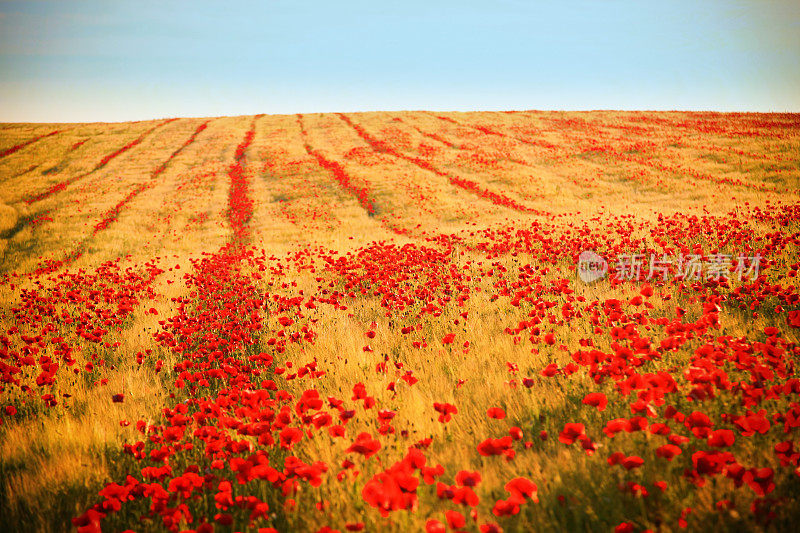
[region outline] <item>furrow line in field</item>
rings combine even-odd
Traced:
[[[142,192],[154,186],[157,178],[161,173],[165,171],[170,162],[182,152],[186,148],[193,143],[198,135],[207,128],[210,120],[201,124],[182,145],[171,154],[168,158],[152,171],[149,180],[138,185],[130,191],[128,195],[111,209],[106,212],[101,221],[96,224],[93,230],[92,236],[105,229],[117,219],[121,210],[135,197]]]
[[[298,114],[297,119],[301,132],[303,140],[303,144],[308,154],[315,158],[318,164],[323,168],[331,172],[341,188],[351,194],[356,198],[363,209],[371,216],[375,216],[374,200],[369,197],[369,190],[365,187],[360,188],[353,183],[353,178],[348,174],[340,163],[328,159],[320,152],[312,148],[308,141],[308,134],[303,123],[303,114]]]
[[[252,214],[252,201],[248,196],[247,178],[244,173],[245,153],[253,139],[255,121],[263,115],[257,115],[253,120],[253,124],[246,134],[244,139],[237,147],[234,158],[234,163],[229,167],[228,174],[231,180],[231,191],[229,195],[229,207],[228,218],[233,230],[237,242],[243,241],[247,234],[245,226]],[[207,127],[208,121],[199,126],[186,142],[174,152],[168,159],[153,170],[150,180],[137,186],[113,208],[107,211],[103,219],[94,227],[92,235],[81,242],[75,249],[59,260],[49,261],[36,274],[49,274],[67,266],[81,257],[85,252],[89,240],[116,220],[121,209],[132,199],[140,193],[154,184],[154,179],[166,169],[168,163],[193,141]]]
[[[65,130],[54,130],[54,131],[44,134],[38,136],[28,140],[22,143],[7,149],[0,153],[0,158],[4,158],[38,141],[47,137],[53,136],[60,133]]]
[[[717,177],[694,170],[689,171],[678,166],[671,166],[651,158],[638,157],[626,154],[611,152],[604,152],[614,160],[637,164],[648,167],[655,168],[663,172],[672,172],[684,175],[696,181],[710,181],[722,185],[736,186],[754,189],[764,192],[780,192],[776,189],[768,187],[762,184],[751,184],[737,178]],[[478,126],[467,124],[463,124],[449,117],[434,115],[439,119],[457,125],[472,128],[487,134],[513,139],[530,145],[541,146],[534,142],[500,132],[486,126]]]
[[[160,127],[179,119],[172,118],[159,123],[147,130],[134,140],[113,152],[103,157],[95,166],[92,170],[71,178],[67,179],[52,186],[42,193],[24,199],[24,202],[29,205],[47,198],[54,194],[63,190],[73,183],[105,167],[110,161],[141,143],[148,135]]]
[[[394,120],[410,127],[425,137],[429,138],[446,145],[450,148],[475,154],[480,154],[481,152],[465,145],[452,142],[437,134],[426,131],[413,124],[407,122],[396,116]],[[503,155],[502,158],[510,162],[524,166],[531,167],[535,166],[523,160],[509,155]]]
[[[445,178],[453,185],[474,194],[495,204],[516,210],[521,212],[537,214],[545,214],[540,211],[527,207],[504,195],[489,190],[470,180],[450,174],[437,168],[429,162],[417,157],[407,155],[393,148],[384,141],[377,139],[366,132],[364,128],[353,122],[343,113],[336,114],[346,123],[377,152],[382,152],[407,161],[423,169]]]
[[[246,133],[243,140],[236,149],[234,161],[229,168],[228,173],[230,180],[230,186],[228,202],[228,219],[234,233],[234,238],[237,243],[242,243],[249,235],[247,227],[253,213],[253,201],[249,196],[249,187],[248,178],[245,172],[246,158],[246,151],[251,144],[255,136],[255,125],[257,120],[264,115],[254,115],[250,129]]]
[[[151,172],[149,180],[136,186],[119,202],[115,206],[104,213],[103,217],[94,227],[91,235],[83,240],[74,250],[70,252],[62,259],[51,264],[56,270],[69,265],[84,254],[89,240],[102,231],[108,228],[112,223],[116,221],[123,208],[134,198],[142,192],[150,188],[155,184],[155,180],[167,167],[169,163],[187,147],[192,144],[198,135],[205,130],[210,119],[200,125],[184,143],[177,149],[163,162]],[[46,273],[52,272],[53,268],[49,268]]]
[[[481,132],[488,135],[492,135],[513,140],[525,144],[539,148],[542,148],[550,150],[557,148],[550,143],[545,141],[534,141],[497,131],[485,126],[477,126],[469,124],[465,124],[448,117],[440,115],[433,115],[438,119],[458,126],[470,128]]]

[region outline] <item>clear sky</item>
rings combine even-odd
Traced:
[[[800,0],[584,0],[426,1],[272,0],[259,1],[139,0],[51,1],[0,1],[0,121],[115,121],[166,117],[365,110],[668,109],[758,111],[800,111]]]

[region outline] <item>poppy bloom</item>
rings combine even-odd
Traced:
[[[466,519],[460,512],[452,510],[447,510],[445,514],[448,526],[452,529],[458,529],[464,527],[466,524]]]
[[[733,431],[725,429],[718,430],[712,431],[707,441],[710,446],[715,447],[728,447],[734,444],[735,438]]]
[[[456,483],[463,486],[472,487],[476,486],[480,483],[481,479],[480,473],[476,471],[474,472],[463,471],[459,471],[456,476]]]
[[[559,366],[554,363],[550,363],[546,368],[542,370],[541,375],[545,377],[551,377],[556,375],[559,371],[558,367]]]
[[[425,529],[426,533],[446,533],[446,528],[444,524],[438,520],[434,519],[430,519],[426,522]]]
[[[588,393],[582,401],[583,404],[595,407],[601,412],[604,411],[607,405],[608,401],[604,393]]]
[[[676,456],[682,453],[682,451],[680,447],[670,444],[665,444],[656,449],[656,455],[670,461]]]
[[[358,453],[363,454],[367,459],[379,451],[381,445],[379,441],[372,438],[371,434],[367,432],[362,432],[357,436],[356,440],[346,451],[349,453]]]
[[[565,444],[570,445],[574,443],[579,437],[585,434],[585,426],[580,423],[566,423],[562,431],[559,435],[559,441]]]
[[[439,422],[444,423],[448,422],[452,419],[452,415],[458,413],[456,406],[448,403],[442,403],[434,402],[434,409],[441,414],[438,419]]]
[[[499,455],[504,454],[508,455],[513,451],[511,448],[513,441],[511,436],[496,439],[489,438],[479,444],[477,448],[479,453],[483,456]]]
[[[498,420],[506,418],[506,413],[502,408],[496,407],[488,408],[487,415],[489,418],[498,419]]]

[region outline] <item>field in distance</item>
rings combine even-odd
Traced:
[[[249,116],[80,124],[0,124],[0,529],[42,531],[377,531],[559,531],[788,530],[800,517],[800,292],[800,114],[645,112],[413,112]]]

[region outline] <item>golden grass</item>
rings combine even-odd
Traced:
[[[521,229],[536,220],[546,224],[556,241],[573,234],[584,222],[597,228],[625,215],[645,224],[636,234],[646,237],[660,215],[721,215],[748,205],[768,209],[777,202],[796,203],[800,174],[797,126],[779,140],[765,128],[759,137],[700,133],[680,125],[698,118],[688,113],[446,113],[458,125],[436,118],[442,113],[351,113],[352,121],[405,154],[553,216],[524,213],[496,205],[407,160],[374,151],[336,115],[304,115],[305,142],[295,116],[266,116],[256,122],[256,136],[247,154],[246,170],[254,212],[249,224],[251,243],[277,258],[314,244],[344,254],[374,241],[433,246],[425,237],[458,232],[474,244],[482,239],[468,232],[509,224]],[[253,117],[216,118],[146,189],[126,200],[201,122],[184,118],[154,131],[140,145],[91,173],[97,162],[157,124],[76,124],[0,160],[0,258],[3,273],[15,275],[0,287],[3,332],[14,326],[13,307],[19,305],[20,289],[47,288],[58,272],[94,269],[121,256],[123,266],[139,266],[154,258],[166,272],[154,283],[155,299],[139,302],[135,312],[107,337],[117,349],[83,344],[78,369],[97,351],[108,363],[88,377],[60,370],[57,392],[71,395],[54,408],[44,408],[40,399],[9,387],[0,390],[0,405],[25,406],[17,418],[4,418],[0,433],[0,525],[43,531],[68,529],[68,521],[96,501],[96,492],[108,481],[120,481],[121,444],[138,438],[119,421],[158,420],[173,388],[175,355],[152,339],[162,321],[174,315],[175,299],[193,297],[183,278],[203,252],[215,252],[232,237],[227,217],[229,186],[226,170]],[[334,473],[350,440],[306,439],[296,453],[305,461],[325,460],[333,470],[320,488],[306,488],[295,497],[300,511],[283,517],[291,528],[301,530],[364,519],[370,528],[421,529],[428,517],[443,518],[431,487],[416,513],[397,512],[389,522],[367,507],[359,494],[365,480],[402,457],[406,447],[425,437],[433,438],[427,461],[445,466],[450,484],[457,470],[481,470],[481,517],[486,520],[506,481],[522,474],[538,483],[541,502],[505,530],[574,530],[613,526],[626,516],[616,486],[623,474],[609,475],[607,466],[556,442],[565,420],[600,425],[600,415],[579,402],[587,391],[613,391],[611,384],[597,386],[586,376],[546,379],[538,372],[551,361],[563,366],[592,328],[586,320],[557,328],[557,345],[532,347],[523,331],[519,340],[503,331],[526,317],[529,310],[489,300],[495,278],[485,275],[463,308],[444,304],[442,315],[418,320],[422,330],[406,336],[398,332],[412,315],[387,317],[376,296],[353,298],[346,313],[324,306],[305,313],[318,335],[316,343],[291,344],[275,365],[316,363],[327,375],[313,383],[320,393],[348,400],[354,384],[363,381],[382,409],[394,409],[396,438],[385,440],[380,462],[356,460],[359,476],[337,484]],[[674,531],[683,499],[701,510],[728,496],[728,484],[711,483],[699,490],[683,487],[662,504],[647,503],[648,526]],[[502,436],[512,424],[521,427],[534,446],[511,462],[478,456],[474,447],[487,436]],[[317,264],[318,272],[287,270],[286,276],[268,276],[259,287],[262,291],[295,293],[311,294],[334,279]],[[753,321],[742,313],[724,312],[720,334],[751,336],[774,324],[786,339],[798,343],[797,333],[765,313]],[[344,169],[358,187],[367,187],[378,209],[372,216],[307,153],[304,142]],[[503,265],[513,280],[524,264],[538,265],[538,257],[528,255],[492,257],[468,250],[449,259],[457,269]],[[545,281],[569,276],[576,295],[591,300],[634,296],[605,282],[589,286],[576,283],[567,263],[544,276]],[[0,130],[0,151],[48,130],[51,126],[4,125]],[[653,453],[649,435],[621,435],[601,456],[620,448],[631,454]],[[753,526],[732,509],[717,520],[707,513],[695,523],[727,530]],[[49,276],[28,277],[44,259],[61,260],[77,249],[84,253]],[[689,298],[675,294],[671,301],[654,300],[651,316],[672,316],[676,305],[692,308]],[[374,410],[359,413],[348,428],[348,438],[363,430],[378,434]],[[448,425],[437,422],[433,402],[454,402],[460,411]],[[70,178],[90,172],[54,195],[29,205],[24,200]],[[669,173],[664,165],[741,182],[742,186]],[[752,463],[771,455],[766,444],[738,451]],[[678,484],[682,472],[665,470],[645,472],[648,483],[660,476]],[[610,406],[603,419],[630,415],[627,402]],[[507,411],[506,421],[488,420],[485,411],[495,405]],[[784,274],[798,250],[786,250],[776,271]],[[281,386],[299,395],[311,383],[299,379]],[[272,315],[260,340],[262,347],[279,327]],[[93,228],[122,202],[113,222],[100,232]],[[398,377],[409,369],[420,382],[410,387]],[[455,344],[442,345],[439,340],[448,332],[458,333]],[[134,361],[135,352],[153,350],[141,366]],[[315,502],[329,500],[328,514],[315,511]],[[771,232],[770,226],[751,223],[758,236]],[[416,350],[409,341],[424,337],[429,346]],[[370,340],[363,335],[374,320],[376,337]],[[519,384],[522,376],[535,377],[530,389]],[[674,358],[685,364],[691,344]],[[111,403],[111,394],[125,393],[124,403]],[[487,168],[475,163],[477,157],[496,161]],[[488,127],[505,135],[488,135],[474,127]],[[80,343],[68,325],[60,333]],[[389,356],[387,373],[375,370]],[[157,359],[165,360],[160,374],[153,367]],[[518,364],[519,373],[510,373],[506,363]],[[542,429],[551,434],[545,442],[537,437]],[[409,232],[393,234],[390,223]],[[397,394],[385,389],[396,380]],[[559,295],[555,313],[567,299]],[[36,387],[32,373],[24,381]]]

